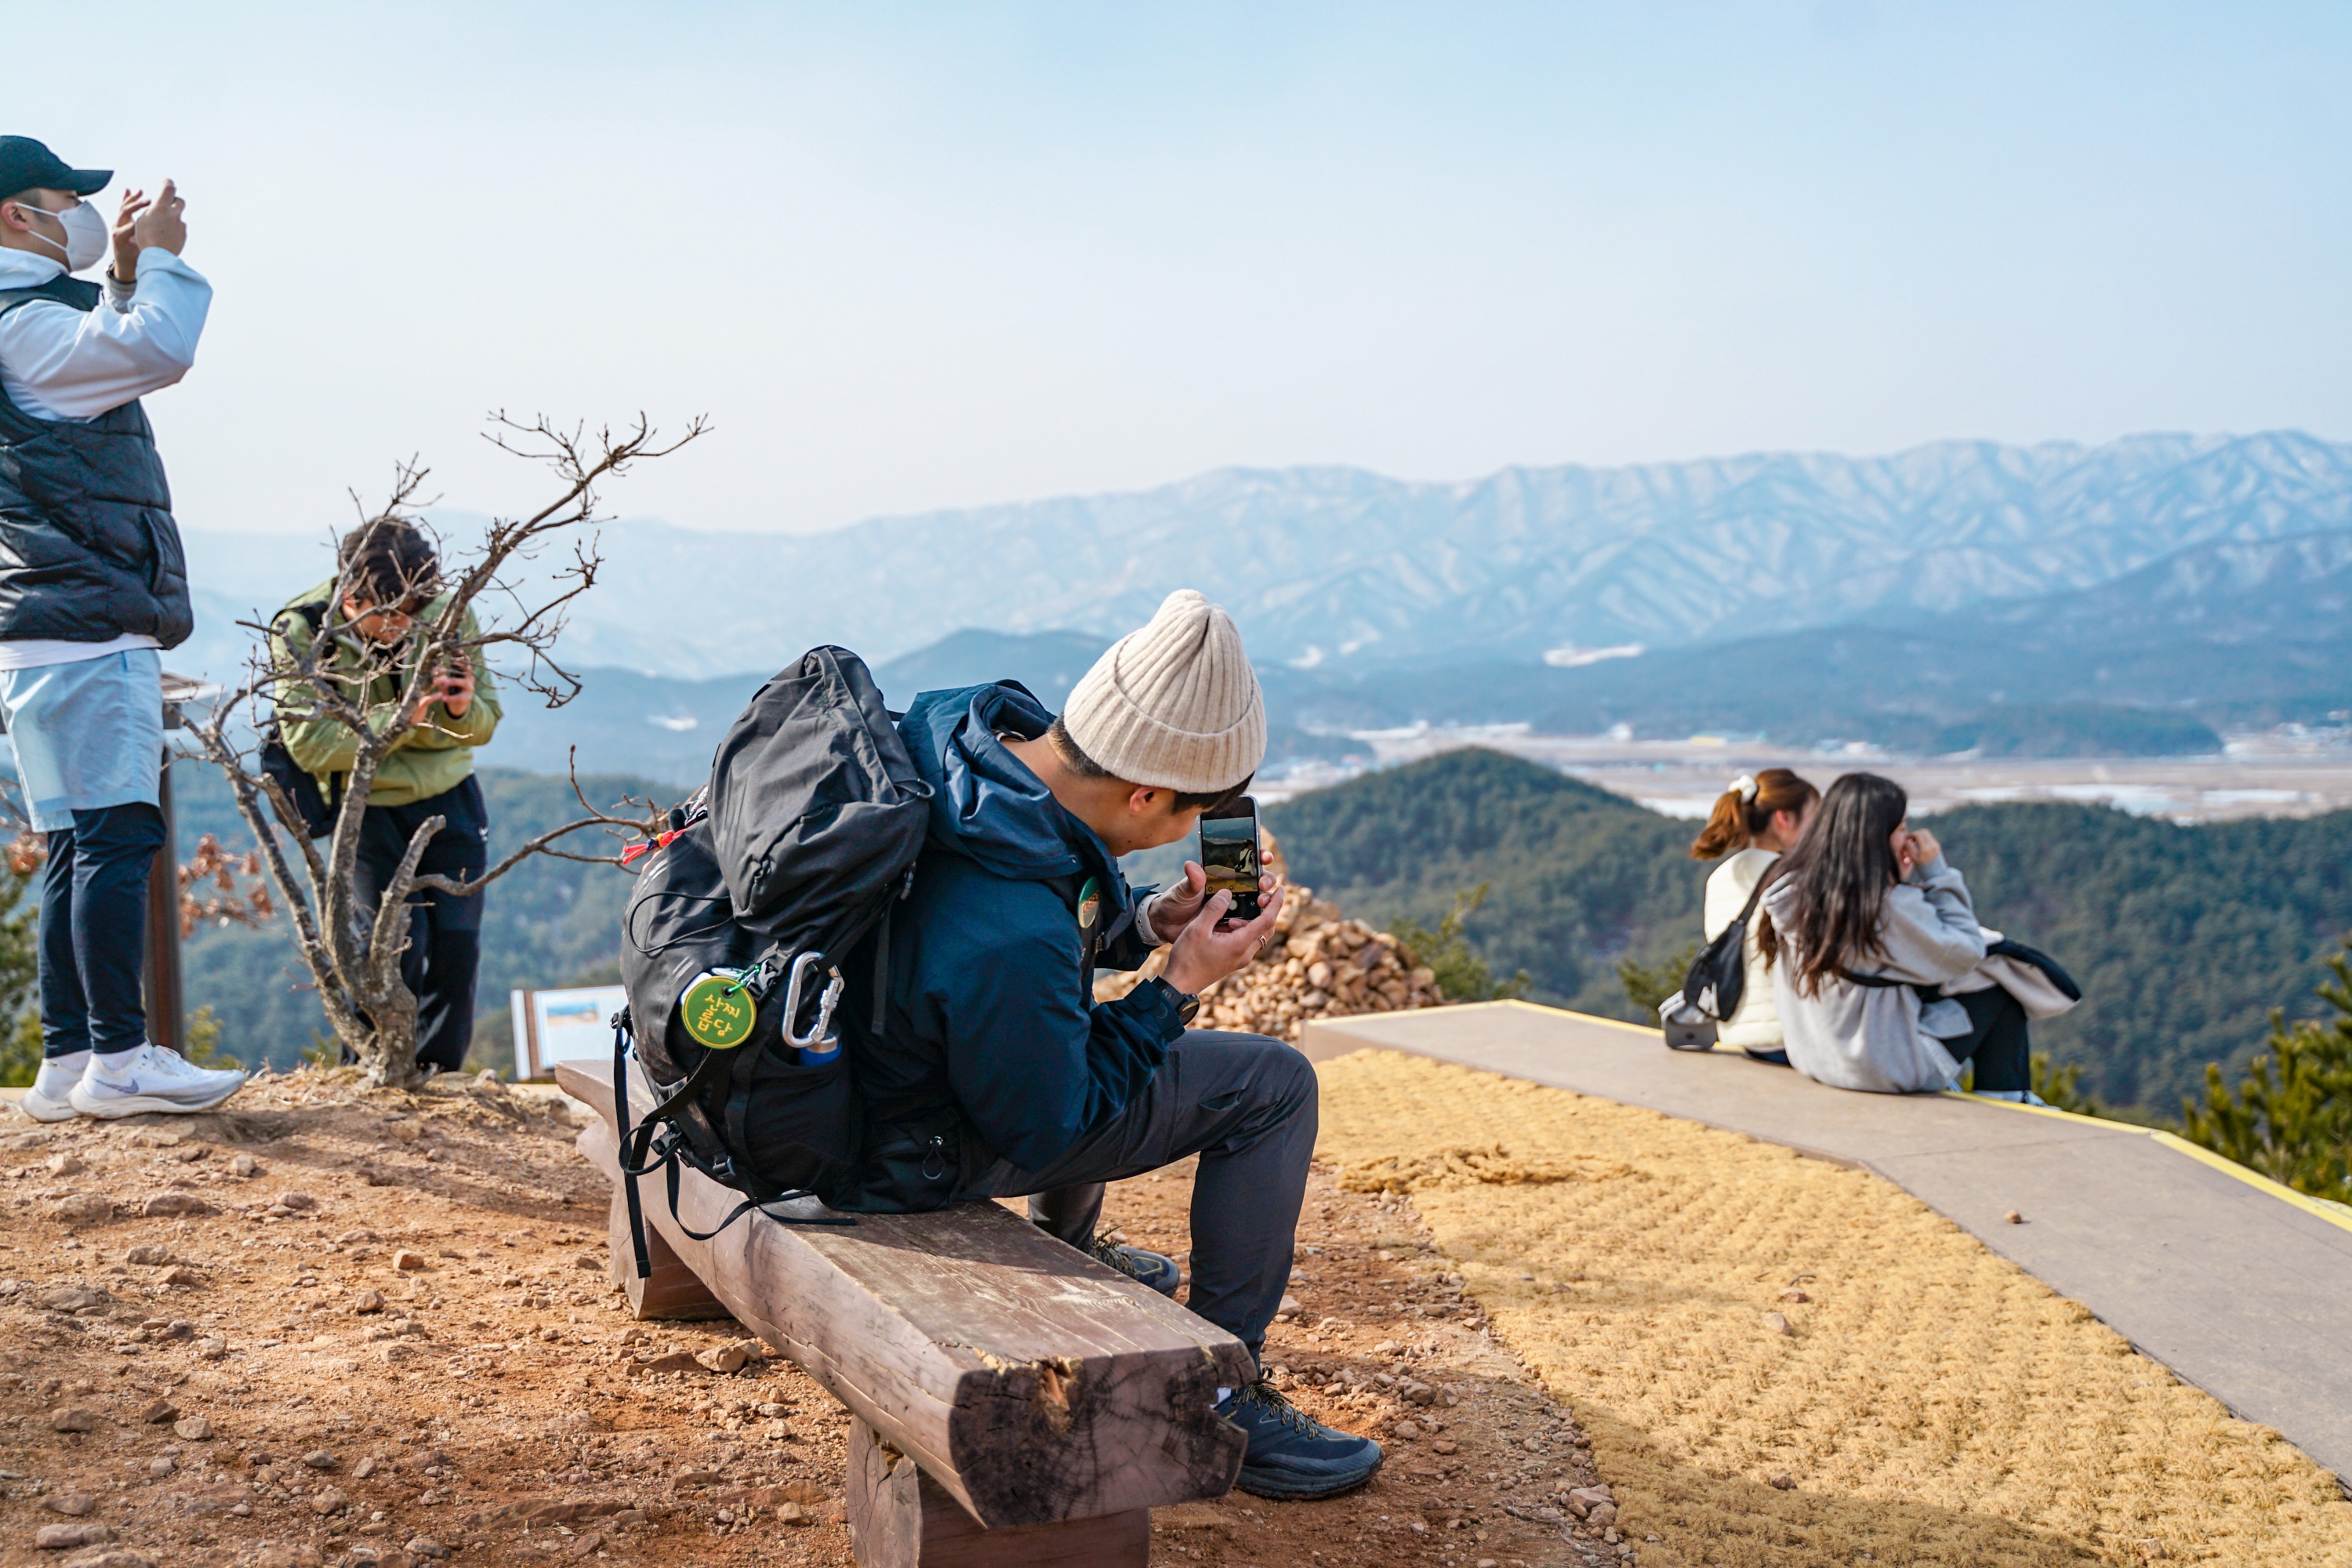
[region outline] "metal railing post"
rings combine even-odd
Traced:
[[[158,798],[164,826],[164,841],[152,863],[147,896],[144,997],[149,1041],[160,1047],[184,1054],[185,1046],[184,997],[181,940],[179,866],[170,752],[167,748],[162,769]]]

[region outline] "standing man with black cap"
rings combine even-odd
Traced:
[[[45,1060],[22,1108],[39,1120],[210,1110],[243,1083],[239,1072],[202,1070],[148,1042],[141,987],[149,867],[164,837],[158,795],[163,747],[160,650],[183,642],[193,627],[183,551],[150,426],[137,399],[178,382],[191,366],[211,299],[208,282],[179,258],[186,237],[182,201],[168,180],[153,198],[127,190],[111,225],[85,200],[110,184],[112,172],[72,168],[31,138],[0,136],[0,699],[32,827],[47,835],[47,860],[39,921],[39,980]],[[103,287],[71,276],[112,257]]]

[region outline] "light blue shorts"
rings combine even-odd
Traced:
[[[45,832],[74,826],[73,812],[134,803],[158,804],[163,740],[160,652],[139,647],[69,663],[0,671],[0,708],[15,753],[16,772],[35,830]]]

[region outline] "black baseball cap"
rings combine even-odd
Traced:
[[[18,136],[0,136],[0,201],[36,188],[64,190],[84,197],[106,188],[112,179],[114,172],[70,168],[38,140]]]

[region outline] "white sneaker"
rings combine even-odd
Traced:
[[[1979,1097],[2036,1107],[2048,1108],[2046,1101],[2032,1090],[1978,1090]]]
[[[87,1049],[58,1058],[42,1059],[35,1082],[19,1101],[20,1108],[31,1118],[45,1122],[56,1122],[72,1120],[78,1113],[68,1100],[71,1089],[81,1079],[92,1054]]]
[[[110,1119],[151,1112],[186,1113],[212,1110],[243,1086],[246,1075],[237,1069],[205,1069],[150,1043],[130,1052],[93,1056],[81,1080],[68,1093],[71,1108],[89,1116]]]

